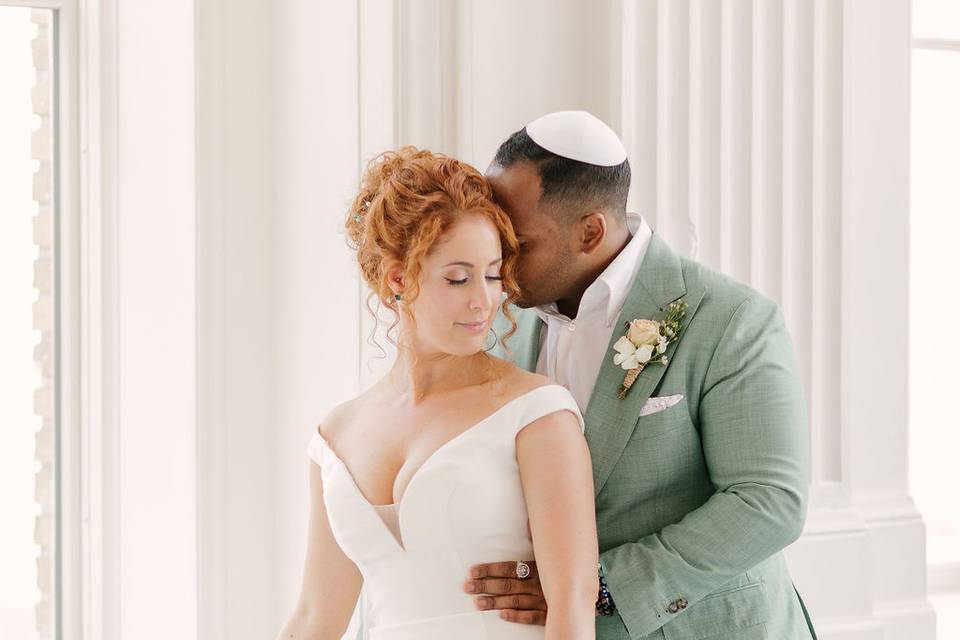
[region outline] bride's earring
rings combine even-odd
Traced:
[[[492,345],[490,347],[486,348],[485,347],[485,352],[489,352],[490,351],[496,347],[499,341],[499,339],[493,327],[491,327],[488,333],[488,334],[492,332],[494,337],[494,341]]]

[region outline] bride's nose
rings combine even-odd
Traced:
[[[488,285],[485,279],[477,279],[471,289],[471,295],[469,303],[471,310],[478,311],[486,311],[490,309],[494,295],[494,293]]]

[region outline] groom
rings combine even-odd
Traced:
[[[808,476],[807,422],[790,340],[777,305],[748,287],[675,254],[641,217],[625,212],[631,170],[621,141],[604,123],[586,112],[557,112],[534,121],[502,143],[487,173],[497,199],[511,218],[521,245],[518,332],[508,345],[520,367],[545,374],[569,388],[584,414],[593,464],[600,557],[601,595],[598,599],[597,640],[664,638],[757,639],[793,640],[817,637],[792,582],[781,550],[799,537],[805,518]],[[463,588],[476,596],[478,609],[503,609],[502,615],[517,623],[544,624],[548,613],[536,572],[523,581],[516,577],[516,559],[490,558],[493,563],[473,567]],[[644,350],[644,320],[660,322],[677,300],[685,304],[679,335],[660,352],[660,340]],[[619,395],[626,373],[647,361],[630,389]],[[508,326],[501,316],[496,329],[501,336]],[[631,321],[636,329],[627,341],[622,340]]]

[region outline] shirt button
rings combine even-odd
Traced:
[[[568,330],[572,332],[573,331],[576,329],[576,325],[574,321],[571,321],[568,326]]]

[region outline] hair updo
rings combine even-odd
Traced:
[[[464,214],[478,214],[491,221],[499,234],[502,257],[501,272],[503,289],[507,294],[500,308],[511,324],[510,331],[497,339],[506,350],[505,340],[516,331],[516,323],[508,307],[520,297],[516,274],[519,245],[508,217],[492,198],[492,190],[482,174],[468,164],[448,156],[408,146],[380,154],[369,163],[362,176],[359,191],[350,208],[345,223],[349,245],[355,250],[363,278],[372,290],[367,302],[376,321],[376,314],[369,302],[375,297],[397,315],[388,331],[388,338],[395,344],[389,333],[399,322],[400,307],[415,322],[408,304],[398,305],[389,286],[387,265],[393,260],[401,265],[404,281],[403,302],[414,302],[419,292],[420,262],[447,230]]]

